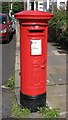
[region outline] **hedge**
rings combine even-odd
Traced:
[[[58,42],[65,43],[63,42],[68,42],[68,31],[67,20],[68,22],[67,12],[65,11],[58,11],[54,13],[54,15],[53,19],[49,21],[49,37],[52,38],[53,41]]]

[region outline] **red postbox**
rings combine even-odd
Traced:
[[[54,15],[47,12],[35,11],[24,11],[15,14],[15,18],[19,20],[20,26],[20,63],[21,79],[20,84],[21,82],[20,95],[20,102],[23,106],[28,108],[31,109],[32,113],[33,111],[37,111],[37,107],[42,107],[46,105],[46,79],[47,61],[47,48],[48,30],[48,26],[47,21],[51,19],[53,16]]]

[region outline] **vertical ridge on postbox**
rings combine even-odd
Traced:
[[[34,111],[37,111],[37,107],[41,107],[46,105],[46,80],[47,62],[47,48],[48,30],[48,26],[47,21],[51,19],[53,16],[54,15],[47,12],[35,11],[23,11],[15,14],[15,18],[17,18],[19,20],[20,24],[20,64],[21,78],[20,95],[20,102],[23,106],[28,108],[31,109],[32,113]]]

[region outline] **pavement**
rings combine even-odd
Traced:
[[[10,98],[13,98],[11,90],[7,87],[5,85],[8,79],[12,76],[14,76],[15,70],[15,50],[16,46],[15,48],[16,44],[15,45],[16,41],[15,43],[16,39],[15,41],[15,35],[13,34],[11,38],[9,43],[7,44],[0,44],[0,119],[1,120],[1,118],[10,118],[10,117],[12,113],[12,99]]]
[[[58,47],[58,50],[55,45],[55,44],[49,42],[48,45],[48,56],[47,54],[48,59],[47,64],[48,62],[47,67],[47,96],[46,101],[47,105],[51,108],[58,108],[60,109],[61,117],[62,118],[68,118],[68,107],[67,103],[68,104],[67,100],[68,96],[68,89],[67,91],[68,86],[68,82],[67,78],[66,71],[68,68],[67,56],[65,51],[62,51],[62,49]],[[20,37],[19,32],[20,34],[19,25],[20,24],[16,23],[16,41],[17,39],[16,44],[16,57],[15,62],[16,60],[15,65],[15,94],[17,99],[17,103],[20,104],[20,74],[19,76],[20,70]],[[39,118],[40,116],[36,113],[31,113],[31,116],[29,117],[34,118]]]

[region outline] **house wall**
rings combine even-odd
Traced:
[[[60,7],[64,7],[64,3],[65,4],[65,8],[63,9],[66,9],[66,6],[67,0],[35,0],[35,2],[38,2],[38,8],[37,9],[40,11],[48,11],[51,4],[55,2],[57,2],[57,8],[60,9]],[[45,8],[45,6],[46,6],[46,7]],[[36,9],[37,8],[35,8],[35,9]]]

